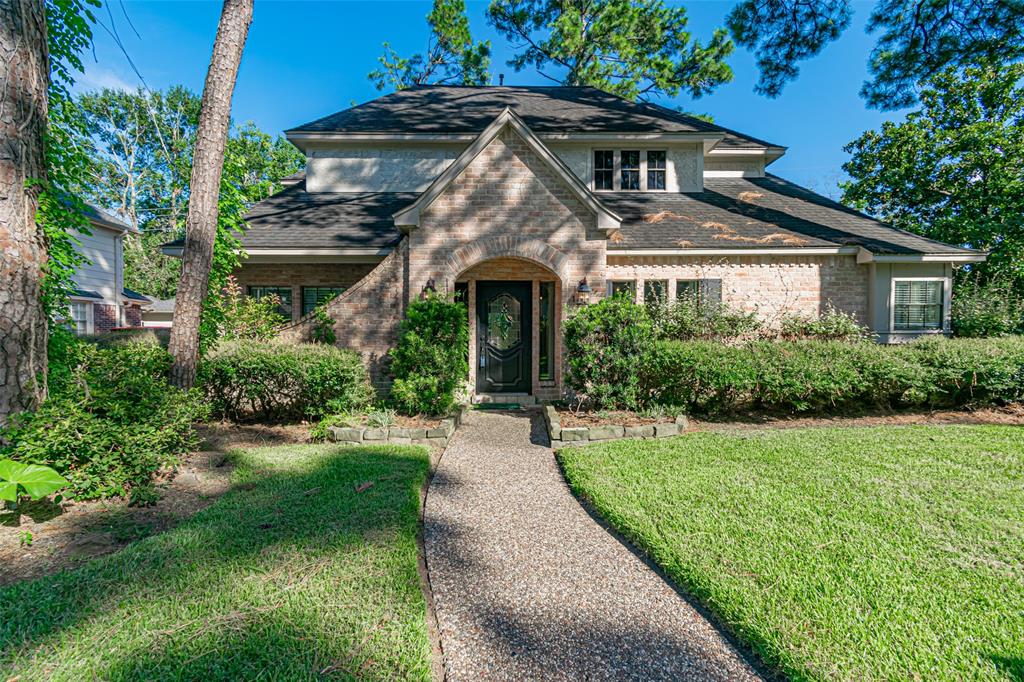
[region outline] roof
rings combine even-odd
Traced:
[[[391,248],[400,241],[402,234],[395,225],[391,215],[412,203],[420,194],[409,192],[335,193],[306,193],[304,179],[257,204],[244,216],[249,227],[240,238],[244,249],[279,248],[323,249],[328,248]],[[184,238],[163,245],[171,248],[183,246]]]
[[[128,223],[98,207],[91,204],[86,204],[83,213],[91,224],[120,232],[135,231],[135,229]]]
[[[86,298],[103,299],[102,295],[94,291],[88,290],[78,289],[74,289],[70,291],[70,296],[80,298]]]
[[[601,192],[597,197],[623,218],[620,232],[609,244],[609,250],[670,248],[761,249],[767,248],[860,246],[875,254],[911,255],[916,254],[954,255],[978,253],[971,250],[945,244],[888,226],[866,215],[774,175],[761,178],[705,178],[703,192],[681,194],[669,193]]]
[[[174,313],[175,301],[174,297],[169,299],[159,300],[152,300],[149,309],[150,312],[161,313]]]
[[[699,133],[724,135],[725,139],[719,144],[737,148],[761,148],[778,146],[658,105],[630,101],[592,87],[494,86],[450,86],[424,85],[401,90],[288,130],[288,134],[303,133],[479,134],[507,107],[518,115],[533,132],[539,135],[576,132],[599,133]]]
[[[124,297],[133,300],[145,303],[151,302],[151,299],[144,295],[127,288],[123,288],[122,293]]]

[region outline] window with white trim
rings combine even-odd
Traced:
[[[666,152],[663,150],[650,150],[646,152],[647,168],[647,191],[657,191],[666,189]]]
[[[893,281],[893,330],[900,331],[938,330],[943,329],[944,294],[945,279],[899,279]]]
[[[595,190],[613,190],[614,166],[614,151],[610,150],[595,150],[594,155],[594,186]]]
[[[72,301],[69,305],[70,316],[67,322],[68,327],[76,334],[81,335],[90,333],[91,320],[92,314],[92,303],[88,302]]]
[[[640,152],[637,150],[624,150],[620,152],[620,168],[621,174],[620,185],[620,189],[624,191],[641,191],[640,174]]]
[[[593,190],[598,191],[665,191],[667,187],[667,150],[618,150],[598,149],[593,151]]]

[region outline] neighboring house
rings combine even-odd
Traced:
[[[327,309],[337,321],[338,344],[362,351],[376,380],[386,381],[385,360],[407,303],[431,290],[454,293],[467,301],[471,317],[471,384],[478,393],[532,393],[544,398],[561,395],[563,374],[560,323],[567,310],[624,288],[639,301],[695,295],[757,313],[771,324],[786,315],[817,315],[830,306],[854,314],[886,343],[947,330],[953,266],[983,260],[981,253],[899,231],[765,171],[786,148],[654,105],[629,102],[591,88],[422,86],[394,93],[287,131],[288,138],[308,155],[306,176],[251,209],[243,242],[248,258],[236,275],[251,296],[277,294],[294,322],[288,333],[300,338],[308,333],[311,309],[340,292]],[[167,253],[181,253],[179,242],[168,245]]]
[[[120,220],[92,206],[87,206],[86,215],[89,221],[91,234],[74,233],[80,244],[77,249],[88,261],[78,268],[72,278],[77,288],[71,294],[69,324],[77,334],[94,334],[125,327],[142,327],[142,310],[149,302],[148,298],[124,287],[123,239],[133,228]]]
[[[142,319],[143,326],[147,328],[170,328],[172,325],[175,301],[175,298],[161,300],[155,299],[143,310]]]

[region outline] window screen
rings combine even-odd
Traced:
[[[942,328],[943,300],[943,280],[928,280],[924,281],[895,281],[894,329],[899,330],[925,330]]]
[[[647,190],[664,190],[666,186],[666,152],[662,150],[659,151],[647,151]]]

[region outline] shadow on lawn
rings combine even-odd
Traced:
[[[1001,656],[991,656],[991,659],[999,670],[1002,673],[1013,682],[1024,682],[1024,658],[1020,658]]]
[[[368,678],[416,675],[401,666],[410,659],[374,661],[372,643],[380,638],[395,638],[417,665],[416,643],[401,643],[421,602],[414,559],[407,568],[393,554],[415,544],[419,495],[428,467],[426,455],[386,448],[339,449],[335,452],[296,460],[295,471],[274,470],[270,459],[266,470],[240,471],[237,486],[213,505],[168,532],[141,540],[116,554],[90,562],[79,569],[0,588],[0,669],[29,675],[42,669],[73,679],[77,674],[61,671],[67,665],[83,665],[82,655],[92,660],[94,667],[78,669],[86,676],[108,679],[234,679],[268,674],[303,679],[332,674]],[[366,618],[370,612],[381,622],[345,620],[348,606]],[[369,480],[374,485],[357,492]]]

